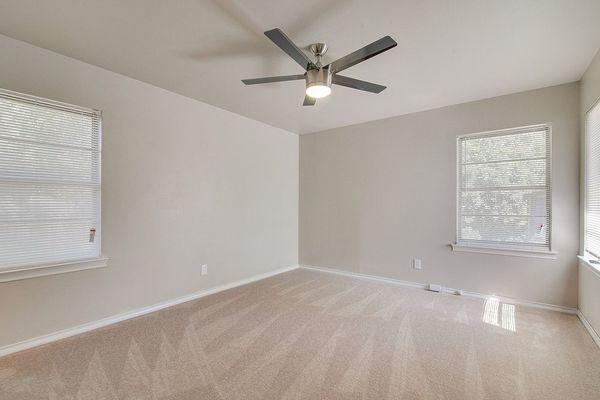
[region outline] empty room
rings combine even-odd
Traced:
[[[0,0],[0,400],[336,400],[600,400],[600,0],[278,0]]]

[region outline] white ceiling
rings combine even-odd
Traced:
[[[600,0],[381,0],[308,0],[179,0],[175,1],[155,0],[0,0],[0,33],[167,89],[296,133],[306,133],[448,105],[579,80],[600,45]],[[396,48],[344,71],[344,75],[387,85],[388,89],[378,95],[335,86],[333,94],[313,107],[303,107],[304,83],[300,81],[245,87],[239,79],[303,72],[300,67],[266,38],[261,32],[279,26],[301,47],[323,40],[330,46],[324,61],[331,61],[388,34],[399,43]]]

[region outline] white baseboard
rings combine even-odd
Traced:
[[[456,294],[460,293],[464,296],[479,298],[484,299],[491,297],[496,297],[499,301],[514,304],[571,314],[578,314],[578,310],[574,308],[538,302],[523,300],[507,297],[485,294],[446,287],[442,286],[442,292],[449,294]],[[389,283],[402,286],[423,289],[427,289],[430,284],[407,281],[384,277],[345,271],[336,268],[305,265],[300,265],[300,268],[318,271],[340,275],[364,279]]]
[[[582,311],[578,310],[577,315],[584,326],[592,338],[599,348],[600,348],[600,336],[592,326],[587,319],[581,312]]]
[[[298,265],[293,265],[235,281],[162,302],[149,306],[133,310],[123,313],[62,330],[34,338],[25,340],[17,343],[0,347],[0,357],[56,341],[126,320],[164,309],[176,305],[247,284],[290,271],[298,268]]]
[[[321,267],[309,265],[300,265],[301,269],[313,270],[333,274],[350,277],[365,279],[389,283],[397,285],[410,287],[422,289],[426,289],[428,286],[427,284],[401,280],[372,275],[358,273],[346,271],[339,269],[328,267]]]

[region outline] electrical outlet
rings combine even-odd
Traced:
[[[415,259],[417,258],[413,259],[413,268],[416,269],[422,269],[422,266],[421,259]]]
[[[207,264],[203,264],[201,267],[201,275],[207,275],[208,271],[207,270],[208,267]]]

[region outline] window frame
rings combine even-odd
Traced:
[[[583,234],[581,249],[582,255],[578,257],[595,270],[600,271],[600,267],[597,261],[600,261],[600,257],[597,256],[587,251],[587,225],[588,185],[589,152],[590,148],[589,144],[588,119],[589,114],[597,107],[600,107],[600,98],[599,96],[586,111],[584,115],[583,125],[584,135],[583,146],[584,144],[583,159],[583,182],[582,186],[583,194],[582,198]]]
[[[553,197],[552,150],[552,123],[542,123],[540,124],[528,125],[495,130],[484,131],[458,135],[456,137],[456,189],[455,242],[449,245],[453,251],[462,252],[502,255],[550,259],[556,259],[558,254],[553,248],[553,237],[552,233],[553,227],[552,209]],[[549,200],[547,206],[547,211],[549,224],[548,239],[548,249],[541,248],[529,247],[527,245],[494,243],[484,244],[472,243],[462,243],[459,241],[461,226],[461,182],[461,166],[460,153],[461,139],[473,137],[497,136],[537,129],[543,129],[547,131],[548,139],[546,182],[548,187],[548,194]]]
[[[103,133],[102,118],[102,112],[99,110],[80,106],[27,94],[0,88],[0,94],[5,97],[9,97],[19,101],[40,105],[41,106],[46,105],[51,108],[60,109],[71,112],[79,112],[93,114],[98,117],[98,133],[99,165],[98,173],[99,187],[99,195],[97,209],[99,225],[97,228],[99,244],[99,256],[85,259],[41,263],[17,266],[13,268],[7,268],[0,270],[0,282],[12,281],[57,274],[103,267],[107,267],[109,258],[105,256],[102,252],[101,231],[102,233],[102,209],[101,205],[102,197],[102,165],[101,161],[102,153],[102,137]]]

